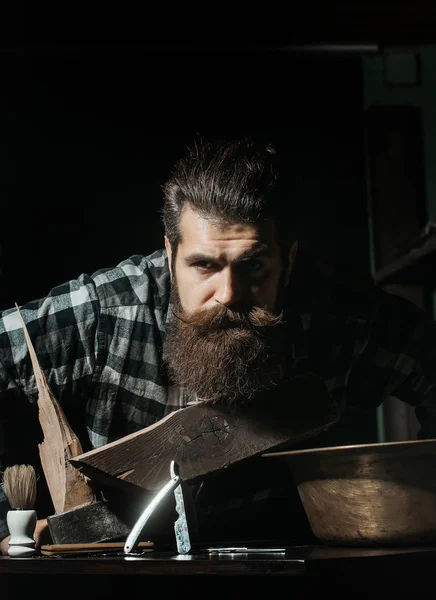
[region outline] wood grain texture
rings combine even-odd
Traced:
[[[28,347],[38,390],[38,397],[39,419],[44,437],[43,441],[39,446],[41,463],[56,514],[92,503],[95,499],[91,484],[81,472],[73,467],[69,461],[73,457],[82,453],[82,447],[79,440],[70,427],[61,407],[51,391],[44,373],[41,369],[28,332],[18,306],[16,306],[23,328],[25,339]]]
[[[42,545],[40,549],[41,555],[49,556],[64,555],[89,554],[96,554],[114,551],[118,551],[122,552],[124,547],[124,542],[107,542],[103,543],[94,543],[72,544],[50,544]],[[145,551],[150,552],[154,550],[154,543],[149,541],[144,541],[137,544],[138,551],[145,552]]]
[[[187,481],[227,467],[273,448],[287,447],[324,431],[338,420],[340,413],[339,408],[327,392],[323,382],[316,376],[309,374],[294,378],[267,394],[254,405],[247,405],[231,410],[214,405],[199,403],[179,410],[169,415],[157,423],[109,444],[70,459],[70,463],[94,480],[119,487],[134,485],[150,491],[158,488],[169,479],[169,466],[172,459],[178,463],[181,477]]]

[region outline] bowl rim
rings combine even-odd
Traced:
[[[360,444],[346,445],[305,449],[281,451],[262,453],[261,458],[294,456],[304,454],[332,453],[349,450],[373,450],[386,447],[386,448],[410,446],[415,445],[436,445],[436,438],[427,438],[429,439],[415,440],[406,440],[387,442],[379,442]]]

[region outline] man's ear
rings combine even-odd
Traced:
[[[298,248],[298,242],[296,239],[292,244],[289,251],[288,258],[288,263],[285,275],[285,285],[287,286],[289,282],[289,280],[292,270],[294,264],[296,259]]]
[[[164,238],[165,246],[165,248],[167,252],[169,265],[170,275],[171,280],[172,278],[172,252],[171,245],[166,235]]]

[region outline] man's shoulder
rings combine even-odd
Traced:
[[[145,303],[153,301],[155,305],[166,304],[170,290],[170,284],[168,260],[166,251],[162,249],[156,251],[149,255],[133,255],[112,267],[101,268],[93,273],[91,277],[95,284],[98,296],[108,305]]]
[[[379,301],[380,291],[375,284],[370,272],[369,265],[367,270],[358,270],[347,264],[323,259],[307,251],[301,251],[299,255],[295,270],[291,277],[292,286],[290,291],[300,299],[301,309],[306,312],[319,312],[328,313],[348,319],[353,317],[369,318]]]

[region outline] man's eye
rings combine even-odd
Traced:
[[[262,262],[259,260],[249,260],[247,264],[247,269],[251,272],[259,272],[261,269],[262,271],[263,266]]]
[[[214,268],[214,264],[210,262],[206,261],[198,261],[192,265],[200,271],[209,271],[213,269]]]

